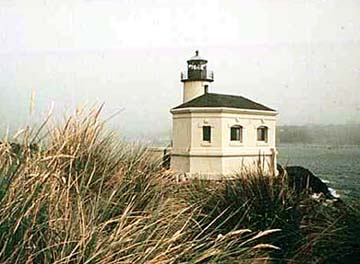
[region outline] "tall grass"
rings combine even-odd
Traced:
[[[196,217],[203,233],[214,237],[231,232],[248,228],[252,230],[279,230],[262,239],[262,243],[270,244],[278,249],[269,252],[270,259],[276,263],[360,263],[360,207],[346,205],[340,201],[326,200],[325,196],[315,199],[305,190],[300,193],[291,187],[288,181],[288,176],[285,171],[281,175],[274,177],[266,177],[257,173],[249,173],[245,175],[241,175],[233,180],[222,180],[217,182],[195,181],[185,186],[178,194],[182,197],[187,197],[188,204],[200,204],[200,209]]]
[[[154,161],[144,146],[122,142],[104,128],[104,123],[99,119],[100,108],[87,114],[78,113],[64,121],[61,125],[50,125],[48,121],[35,130],[26,129],[14,136],[19,144],[11,144],[5,139],[0,146],[0,263],[205,263],[249,263],[269,261],[269,252],[277,248],[262,241],[280,230],[249,229],[246,225],[237,225],[230,229],[219,223],[209,222],[209,216],[204,212],[202,200],[190,202],[189,197],[182,196],[183,190],[173,180],[171,174],[162,168],[160,162]],[[219,219],[224,215],[219,211]],[[207,230],[219,230],[214,233]]]

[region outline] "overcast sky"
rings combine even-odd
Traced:
[[[22,1],[0,0],[0,128],[14,129],[42,116],[54,101],[56,114],[70,113],[78,105],[105,102],[105,115],[124,109],[112,122],[113,126],[131,135],[170,130],[172,120],[168,109],[182,103],[182,84],[180,80],[180,71],[186,68],[186,61],[198,48],[201,55],[209,60],[208,68],[215,72],[215,80],[210,88],[210,92],[241,95],[278,110],[280,124],[329,124],[360,123],[360,0],[213,0],[173,0],[169,1],[155,0],[64,0],[50,1],[26,0]],[[29,116],[30,96],[33,90],[36,95],[36,116]]]

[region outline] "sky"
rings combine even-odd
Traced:
[[[44,118],[49,108],[54,105],[54,114],[60,117],[70,114],[78,107],[105,104],[104,117],[119,112],[109,123],[124,135],[139,136],[171,131],[171,116],[169,109],[182,103],[182,85],[179,73],[186,68],[186,61],[198,50],[209,62],[208,69],[214,70],[215,80],[210,87],[210,92],[241,95],[275,109],[279,112],[278,121],[280,125],[327,124],[360,123],[360,0],[193,0],[81,0],[59,1],[33,0],[0,0],[0,130],[13,130]],[[36,109],[30,112],[31,101]]]

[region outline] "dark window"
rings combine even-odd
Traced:
[[[230,135],[231,141],[238,141],[242,142],[242,127],[240,126],[233,126],[232,128],[231,126],[231,131]]]
[[[211,140],[211,127],[209,126],[203,126],[203,141],[207,141],[210,142]]]
[[[257,139],[258,141],[262,141],[267,142],[268,138],[268,128],[263,126],[257,129]]]

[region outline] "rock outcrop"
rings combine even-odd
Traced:
[[[278,166],[278,169],[280,173],[285,170],[287,173],[288,185],[294,189],[298,194],[306,190],[307,190],[311,193],[322,193],[326,199],[336,199],[331,193],[328,187],[320,178],[316,176],[309,170],[303,167],[299,166],[291,166],[283,168]]]

